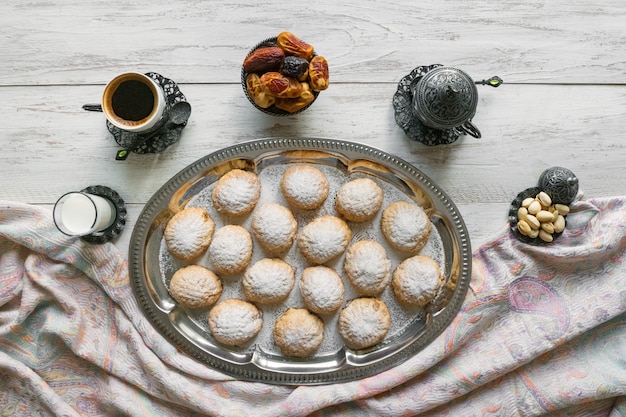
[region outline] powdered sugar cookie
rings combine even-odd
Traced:
[[[362,295],[378,295],[385,289],[391,280],[391,262],[387,257],[384,247],[377,242],[372,240],[363,240],[355,243],[347,249],[344,264],[344,270],[348,279],[355,290]]]
[[[169,291],[174,300],[184,306],[190,308],[198,308],[207,307],[215,303],[221,295],[222,291],[222,283],[215,273],[205,268],[198,265],[190,265],[177,270],[173,275],[169,285]]]
[[[325,215],[316,218],[304,227],[298,237],[298,246],[301,252],[308,261],[315,264],[322,264],[335,258],[344,252],[351,238],[351,230],[344,221],[337,217],[329,215]]]
[[[195,258],[204,252],[210,244],[215,225],[213,221],[206,210],[198,207],[186,207],[174,215],[167,223],[164,232],[164,239],[169,252],[176,257],[185,261],[189,261]]]
[[[312,266],[304,269],[299,284],[300,293],[304,304],[306,308],[315,313],[322,314],[329,314],[337,311],[343,302],[344,294],[344,285],[339,275],[333,269],[323,266]]]
[[[209,260],[214,271],[219,274],[229,275],[238,273],[244,270],[248,265],[251,259],[253,248],[252,239],[249,232],[243,227],[239,225],[225,225],[216,231],[213,236],[211,244],[209,248]]]
[[[238,169],[233,169],[222,176],[218,181],[212,193],[212,201],[215,208],[219,213],[232,216],[241,216],[250,213],[254,208],[260,196],[261,184],[258,176],[254,173]]]
[[[217,341],[228,346],[239,346],[249,341],[257,335],[262,327],[263,321],[261,311],[254,305],[245,301],[237,299],[228,299],[219,303],[210,311],[208,322],[210,332]]]
[[[261,246],[271,254],[278,254],[284,252],[289,249],[292,245],[297,233],[298,224],[290,210],[284,206],[274,203],[268,203],[263,205],[254,212],[251,224],[251,228],[254,235]]]
[[[300,209],[315,209],[322,205],[322,204],[328,196],[330,185],[325,175],[318,169],[312,166],[303,165],[289,167],[283,174],[280,184],[283,195],[290,206]]]
[[[281,301],[287,297],[291,291],[295,283],[295,271],[293,267],[283,260],[276,258],[264,258],[255,263],[245,271],[242,282],[245,298],[250,301],[269,304]]]
[[[323,340],[324,328],[324,323],[320,318],[305,309],[290,308],[281,316],[276,321],[273,331],[274,340],[276,344],[285,355],[297,357],[304,357],[309,356],[319,349]]]
[[[350,181],[341,186],[336,196],[335,205],[337,212],[344,216],[347,220],[355,222],[363,222],[372,219],[380,209],[382,205],[384,196],[381,188],[372,180],[368,178],[359,178]]]
[[[428,240],[431,230],[431,225],[430,220],[422,207],[416,204],[403,201],[396,201],[391,204],[383,211],[381,221],[381,230],[383,235],[390,245],[396,249],[407,252],[417,253],[421,250]]]
[[[439,264],[429,257],[417,255],[406,259],[398,265],[393,275],[392,286],[393,292],[397,300],[404,304],[423,307],[433,299],[444,282],[444,278],[440,271]]]
[[[391,319],[387,308],[384,302],[375,298],[358,298],[352,300],[341,310],[338,320],[338,326],[339,332],[347,347],[354,349],[364,349],[375,345],[384,339],[391,325]]]

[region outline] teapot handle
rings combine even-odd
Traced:
[[[476,138],[481,138],[481,133],[477,127],[470,121],[468,120],[460,126],[459,125],[456,129],[463,133],[464,133]]]

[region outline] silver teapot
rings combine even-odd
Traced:
[[[412,111],[422,124],[431,128],[441,130],[454,129],[460,133],[465,133],[476,138],[480,138],[481,134],[479,130],[471,121],[476,112],[478,100],[478,94],[476,84],[469,75],[458,69],[447,66],[439,66],[427,72],[412,88]],[[477,83],[497,87],[502,84],[502,80],[497,76]]]

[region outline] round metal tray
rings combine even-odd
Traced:
[[[149,320],[166,338],[183,351],[215,369],[243,380],[290,385],[310,385],[343,382],[362,378],[384,371],[405,361],[433,341],[451,322],[463,303],[471,277],[471,246],[465,224],[454,203],[436,184],[417,168],[397,157],[366,145],[340,140],[310,138],[280,139],[269,138],[238,144],[207,155],[183,169],[158,190],[141,212],[132,234],[129,253],[129,267],[131,284],[139,304]],[[263,194],[277,188],[277,172],[291,164],[312,164],[336,178],[371,177],[382,187],[389,201],[400,198],[420,204],[430,217],[434,230],[424,250],[440,263],[446,282],[443,288],[426,308],[408,309],[397,305],[389,307],[392,314],[392,326],[384,342],[365,350],[355,351],[336,343],[342,339],[333,336],[315,355],[302,359],[284,356],[267,341],[273,326],[272,318],[298,303],[297,295],[292,296],[282,305],[271,307],[273,311],[264,310],[264,326],[271,329],[245,346],[233,348],[221,345],[213,339],[205,324],[208,311],[190,311],[178,306],[168,293],[167,287],[174,270],[181,266],[180,261],[170,259],[163,240],[163,230],[169,219],[186,205],[210,206],[210,191],[222,174],[237,168],[256,172],[262,179]],[[368,225],[353,224],[353,241],[374,236],[381,214]],[[330,335],[336,333],[336,314],[322,318]],[[408,254],[399,254],[388,247],[388,254],[395,267]],[[326,214],[333,210],[334,195],[332,189],[327,207],[307,216]],[[223,278],[226,296],[227,287],[236,287],[238,282],[236,278]],[[389,288],[379,297],[389,300],[394,299]],[[295,246],[286,256],[295,259],[299,255]],[[216,228],[228,220],[216,214]],[[341,271],[341,260],[337,260],[331,267]],[[346,301],[353,297],[346,282]],[[247,219],[239,221],[245,226]]]

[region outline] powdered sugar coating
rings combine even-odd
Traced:
[[[211,271],[198,265],[190,265],[177,270],[174,274],[170,282],[169,291],[172,297],[180,304],[185,307],[192,308],[198,308],[207,307],[215,303],[219,298],[222,292],[222,284],[219,278]]]
[[[384,339],[391,325],[391,318],[384,302],[378,299],[366,297],[354,299],[349,302],[340,313],[338,323],[339,332],[348,347],[354,349],[364,349],[375,345]]]
[[[298,229],[298,224],[290,210],[282,205],[275,203],[266,203],[255,210],[251,224],[252,231],[261,246],[271,254],[279,254],[289,249],[295,239]]]
[[[368,178],[357,178],[342,185],[337,194],[335,202],[337,212],[344,216],[347,220],[355,222],[362,222],[372,219],[381,208],[383,201],[383,191],[374,181]]]
[[[385,238],[392,247],[402,251],[416,253],[420,251],[426,243],[431,231],[431,225],[430,220],[424,209],[416,204],[403,201],[395,201],[384,209],[381,220],[381,230]]]
[[[244,344],[256,336],[262,328],[263,320],[261,311],[257,307],[250,303],[237,299],[227,299],[217,304],[209,313],[208,324],[211,333],[216,340],[223,344],[231,346],[238,346]]]
[[[329,193],[329,183],[325,175],[318,168],[308,165],[299,165],[288,168],[284,173],[280,183],[282,192],[288,204],[296,208],[303,209],[314,209],[322,205]]]
[[[318,350],[323,341],[324,331],[324,324],[321,319],[305,309],[290,308],[281,316],[276,321],[273,331],[274,340],[276,344],[285,355],[296,357],[304,357],[309,356]]]
[[[347,250],[345,255],[344,268],[347,277],[352,285],[359,294],[366,295],[378,295],[385,289],[391,280],[391,262],[387,257],[386,252],[383,246],[377,242],[372,240],[361,240],[351,245]]]
[[[295,270],[291,265],[280,259],[276,258],[263,258],[255,263],[245,271],[243,278],[242,284],[245,296],[247,300],[266,304],[275,303],[281,301],[287,297],[291,291],[295,283]]]
[[[335,197],[341,186],[347,182],[357,178],[370,176],[360,172],[350,172],[337,165],[313,164],[321,171],[329,181],[330,189],[328,197],[317,210],[299,210],[290,208],[301,229],[315,218],[324,215],[337,215],[335,208]],[[272,333],[274,321],[284,313],[286,308],[300,308],[305,307],[299,290],[292,290],[287,298],[278,303],[256,305],[262,311],[265,324],[254,340],[254,345],[274,354],[282,354],[274,342]],[[258,176],[262,184],[262,190],[255,212],[265,203],[277,203],[289,208],[280,188],[280,181],[285,171],[292,166],[303,166],[299,163],[274,163],[259,165]],[[392,320],[388,335],[394,335],[404,329],[408,323],[423,319],[424,312],[421,308],[402,305],[395,298],[389,284],[379,297],[386,305]],[[367,239],[375,240],[384,246],[393,267],[397,266],[408,254],[393,250],[380,232],[381,209],[371,221],[349,224],[353,241]],[[205,208],[214,220],[217,228],[230,223],[240,224],[252,232],[251,223],[254,214],[235,218],[220,215],[213,206],[211,196],[217,182],[212,182],[194,195],[187,205]],[[323,341],[316,355],[334,352],[344,346],[344,342],[338,331],[338,312],[320,316],[325,324]],[[236,298],[245,299],[242,284],[243,273],[230,276],[226,276],[221,280],[224,287],[221,299]],[[384,190],[383,208],[398,200],[412,201],[403,190],[373,175],[372,177]],[[429,255],[443,264],[445,258],[444,245],[435,227],[421,253]],[[181,267],[181,262],[175,259],[167,251],[162,241],[159,259],[162,278],[166,284],[174,271]],[[293,245],[279,256],[295,268],[298,274],[312,264],[301,253],[297,245]],[[343,272],[343,254],[325,264],[339,273],[344,285],[344,301],[360,296],[351,285]],[[188,317],[200,328],[207,329],[208,309],[187,310]],[[252,263],[269,255],[253,236],[253,250]],[[253,347],[246,345],[231,349],[241,352],[251,352]],[[207,259],[201,258],[196,261],[210,266]]]
[[[239,169],[233,169],[222,176],[217,182],[212,194],[212,201],[215,208],[219,213],[236,217],[247,214],[253,210],[259,198],[261,190],[261,184],[256,174]]]
[[[304,304],[306,308],[315,313],[322,314],[329,314],[337,311],[343,302],[344,296],[344,286],[340,276],[332,269],[325,266],[312,266],[304,269],[299,284],[300,293]]]
[[[187,260],[191,260],[202,254],[209,247],[215,226],[214,222],[206,210],[198,207],[187,207],[176,213],[168,222],[164,231],[164,239],[170,253],[180,259]]]
[[[392,286],[394,296],[401,302],[408,305],[423,307],[433,299],[444,282],[444,278],[441,274],[439,264],[429,257],[418,255],[406,259],[398,265],[393,275]]]
[[[208,251],[210,263],[215,273],[229,275],[239,273],[247,267],[251,259],[253,248],[252,239],[249,232],[243,227],[239,225],[225,225],[217,230],[214,234]]]
[[[308,261],[315,264],[321,264],[336,258],[344,252],[351,238],[351,230],[345,222],[336,216],[327,215],[316,218],[305,226],[298,237],[298,246],[301,252]]]

